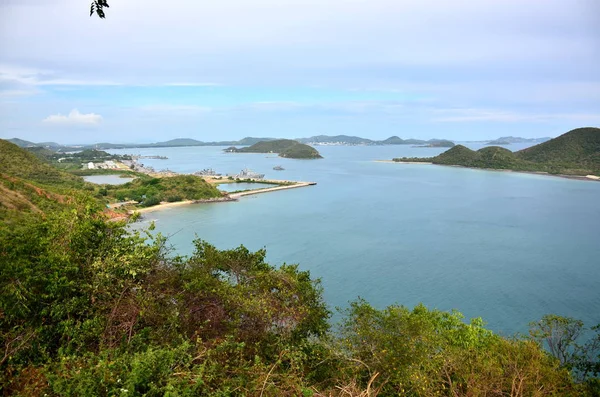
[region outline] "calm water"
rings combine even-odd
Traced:
[[[197,236],[221,248],[228,248],[243,244],[254,250],[266,246],[271,264],[297,263],[323,281],[326,301],[332,306],[346,306],[348,301],[361,296],[379,308],[395,302],[409,306],[422,302],[428,306],[446,310],[456,308],[469,317],[482,316],[492,329],[507,334],[526,331],[528,323],[549,312],[581,318],[589,325],[600,322],[600,183],[533,175],[435,166],[380,163],[371,160],[405,156],[437,155],[445,149],[402,146],[366,147],[320,147],[322,160],[290,160],[262,154],[226,154],[214,147],[136,149],[116,150],[111,152],[168,156],[171,160],[144,160],[145,164],[189,173],[211,167],[221,173],[236,173],[245,166],[273,178],[318,182],[316,186],[246,197],[235,203],[202,204],[174,208],[149,214],[146,221],[155,220],[158,231],[171,236],[170,241],[180,253],[190,253],[192,240]],[[280,163],[286,171],[271,171]]]
[[[83,177],[85,181],[96,184],[104,184],[119,185],[127,183],[133,180],[135,178],[121,178],[120,175],[94,175],[90,176],[85,176]]]

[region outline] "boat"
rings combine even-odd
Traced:
[[[253,171],[249,169],[245,168],[240,173],[236,175],[234,175],[235,178],[244,179],[262,179],[264,178],[265,174],[260,174]]]
[[[222,175],[217,173],[211,168],[207,168],[202,170],[201,170],[194,173],[194,175],[199,176],[220,176]]]
[[[272,170],[281,171],[285,169],[281,166],[279,165],[272,168],[274,169]]]

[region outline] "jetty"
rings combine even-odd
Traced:
[[[229,197],[233,199],[238,199],[241,197],[245,196],[272,192],[282,190],[292,189],[297,188],[309,186],[313,186],[317,184],[316,182],[297,182],[292,185],[285,185],[273,187],[254,190],[249,190],[241,192],[235,193],[230,194]]]

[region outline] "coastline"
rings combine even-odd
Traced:
[[[251,190],[235,193],[219,198],[195,200],[188,200],[173,202],[162,202],[159,204],[154,206],[130,210],[128,212],[129,216],[137,213],[142,214],[166,209],[176,207],[193,204],[227,202],[238,201],[239,198],[246,196],[283,190],[316,185],[316,182],[297,182],[293,185],[288,185],[265,188],[255,190]]]
[[[135,213],[140,213],[140,214],[157,211],[169,208],[187,205],[193,204],[208,203],[229,202],[238,200],[229,196],[226,197],[209,199],[193,200],[186,200],[174,202],[162,202],[159,204],[150,207],[140,208],[127,211],[131,215]]]
[[[556,177],[567,179],[572,179],[576,180],[587,181],[600,182],[600,177],[593,175],[576,175],[556,174],[552,174],[547,172],[537,171],[522,171],[506,169],[481,168],[475,167],[471,167],[459,165],[437,164],[430,162],[414,162],[406,161],[380,160],[375,160],[374,162],[388,163],[405,164],[416,164],[431,165],[447,167],[453,167],[487,171],[504,172],[527,174],[536,175]]]
[[[431,162],[424,162],[408,161],[404,161],[400,162],[391,160],[374,160],[374,162],[387,163],[392,163],[411,164],[432,165],[435,165]]]

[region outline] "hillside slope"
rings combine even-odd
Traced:
[[[83,179],[65,172],[61,171],[42,161],[39,157],[32,153],[19,147],[16,145],[5,140],[0,140],[0,173],[20,178],[40,184],[47,185],[69,187],[77,186],[83,184]]]
[[[577,175],[600,175],[600,128],[588,127],[575,129],[551,140],[514,153],[509,150],[495,146],[491,146],[475,151],[461,145],[456,146],[437,156],[430,158],[398,158],[393,161],[407,161],[428,162],[444,165],[454,165],[478,168],[505,169],[519,171],[546,172],[554,174]]]
[[[600,128],[588,127],[573,130],[551,140],[514,153],[519,158],[537,163],[544,163],[557,168],[586,169],[600,171]]]

